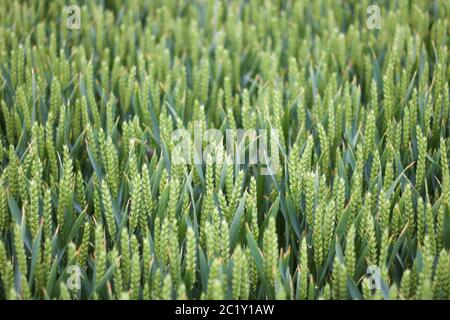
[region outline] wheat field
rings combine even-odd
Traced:
[[[357,1],[331,0],[240,0],[30,1],[2,0],[0,6],[0,299],[292,299],[312,300],[321,299],[450,299],[450,251],[449,90],[450,70],[449,59],[450,1],[440,0]]]

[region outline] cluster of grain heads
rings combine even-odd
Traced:
[[[450,8],[448,1],[381,4],[382,29],[366,28],[366,5],[353,0],[345,4],[316,1],[187,1],[179,11],[176,2],[136,0],[128,3],[76,1],[82,15],[80,30],[67,29],[64,0],[55,0],[45,5],[9,0],[0,3],[0,283],[0,299],[450,299],[450,121],[448,37]],[[181,163],[176,154],[181,150],[185,151]]]

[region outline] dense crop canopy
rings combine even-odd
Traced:
[[[373,7],[369,1],[243,0],[24,1],[2,0],[0,6],[0,299],[450,299],[450,253],[449,88],[450,0],[378,1]]]

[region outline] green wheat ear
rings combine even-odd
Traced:
[[[355,273],[356,257],[355,239],[356,235],[356,231],[354,225],[352,224],[348,230],[346,238],[345,257],[345,263],[347,272],[350,278],[353,278]]]
[[[423,184],[423,181],[425,177],[426,158],[427,148],[427,139],[425,135],[423,133],[421,128],[417,126],[416,130],[417,140],[417,149],[418,151],[416,169],[416,189],[420,190]]]
[[[337,257],[335,257],[333,265],[332,277],[333,281],[332,285],[333,295],[334,298],[340,300],[347,299],[347,271],[345,265],[341,263]]]
[[[116,237],[117,229],[117,228],[113,211],[112,202],[112,198],[108,187],[106,182],[102,180],[101,185],[101,196],[103,205],[104,215],[109,236],[111,241],[114,241]]]
[[[7,199],[7,194],[6,189],[4,185],[4,180],[3,175],[4,174],[0,175],[0,234],[2,235],[8,231],[9,227],[9,213]]]
[[[174,286],[177,287],[180,281],[181,275],[181,260],[179,248],[178,237],[178,228],[177,224],[174,219],[170,226],[169,245],[169,266],[170,268],[172,281]]]
[[[308,281],[309,277],[308,264],[308,256],[306,240],[303,237],[300,244],[299,263],[297,271],[297,280],[296,299],[306,300],[308,293]]]
[[[169,273],[164,277],[161,292],[161,299],[164,300],[172,300],[172,281]]]
[[[28,205],[25,209],[25,216],[27,219],[27,224],[29,225],[32,237],[34,238],[38,232],[39,224],[39,204],[41,196],[40,187],[36,181],[32,180],[29,185],[30,191],[29,190],[30,196],[30,201]]]
[[[95,229],[95,249],[94,253],[96,265],[96,280],[98,283],[103,276],[106,271],[106,257],[105,236],[102,224],[98,224]]]
[[[2,271],[0,274],[0,278],[2,282],[3,287],[5,291],[5,294],[9,294],[12,289],[13,291],[14,279],[13,266],[10,260],[8,259],[5,245],[2,240],[1,242],[0,240],[0,266]]]
[[[194,284],[196,279],[197,253],[197,245],[196,236],[192,228],[188,227],[186,234],[186,244],[185,267],[185,276],[188,289],[191,289]]]
[[[433,291],[434,299],[448,299],[450,294],[450,279],[448,271],[448,267],[450,263],[450,258],[448,253],[446,250],[442,250],[439,255],[439,259],[436,268],[436,272],[434,280],[433,287],[432,285]]]
[[[242,268],[242,257],[243,253],[241,248],[239,245],[234,251],[232,261],[233,268],[232,277],[232,288],[233,298],[238,300],[241,295],[241,284],[243,275]]]
[[[277,269],[278,251],[278,240],[276,230],[275,219],[272,217],[270,217],[268,223],[267,228],[264,232],[263,237],[263,246],[264,264],[265,272],[268,283],[272,286],[274,285],[275,277],[278,273]]]
[[[64,12],[55,4],[42,13],[42,6],[22,6],[19,0],[2,1],[0,13],[0,60],[3,81],[0,85],[0,299],[256,299],[450,299],[449,223],[450,185],[448,126],[450,118],[447,3],[432,7],[425,1],[399,1],[397,6],[379,3],[384,18],[381,29],[360,28],[368,3],[352,5],[350,16],[335,1],[287,1],[283,3],[231,0],[213,7],[202,2],[186,2],[181,13],[175,2],[135,0],[125,5],[115,0],[107,6],[94,2],[80,7],[83,21],[79,30],[66,29]],[[217,163],[173,163],[175,148],[189,147],[191,161],[194,147],[210,147],[205,135],[213,128],[225,138],[215,146]],[[74,291],[65,283],[67,267],[77,264],[83,270],[82,290]],[[279,168],[271,176],[264,173],[262,140],[280,156],[270,160]],[[373,290],[365,269],[369,265],[379,266],[384,290]],[[245,137],[243,141],[227,141],[227,133],[256,129],[257,137]],[[235,158],[239,142],[244,147],[242,164]],[[186,142],[173,140],[175,131],[186,133]],[[21,22],[21,16],[1,13],[22,12],[30,19]],[[279,141],[263,133],[279,132]]]

